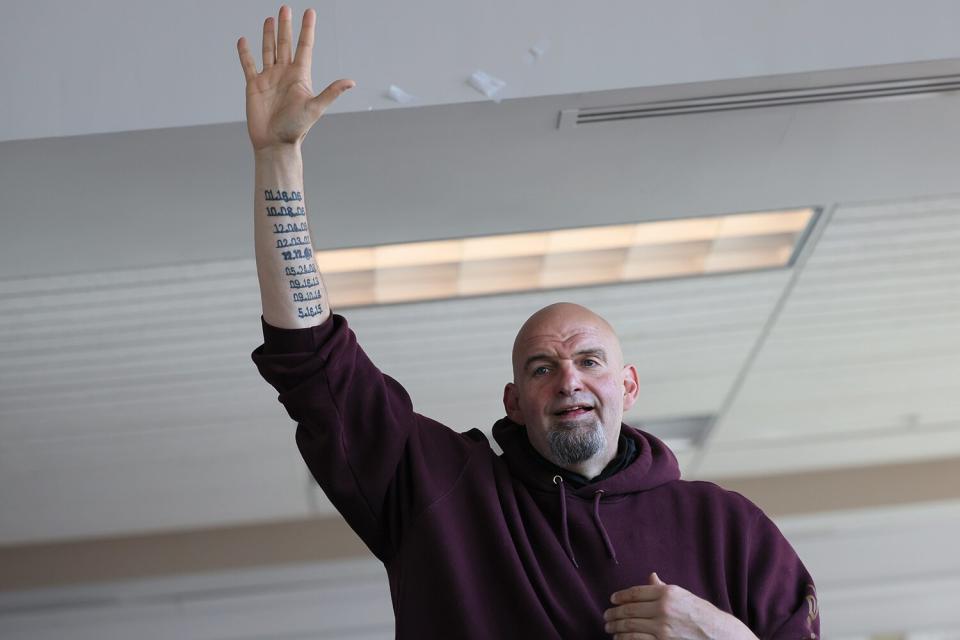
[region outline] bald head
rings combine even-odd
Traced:
[[[617,335],[610,323],[597,314],[583,306],[566,302],[560,302],[544,307],[530,316],[520,329],[514,341],[512,359],[515,380],[517,380],[528,359],[538,355],[532,352],[537,344],[542,343],[544,339],[565,341],[577,336],[593,336],[611,352],[606,354],[609,361],[616,366],[623,366],[623,354]]]
[[[576,304],[558,303],[539,310],[524,323],[515,340],[513,351],[514,381],[504,385],[504,406],[510,419],[525,427],[529,441],[541,455],[555,464],[590,478],[596,477],[616,454],[623,415],[634,404],[639,387],[636,367],[624,364],[621,346],[615,332],[608,322],[590,310]]]

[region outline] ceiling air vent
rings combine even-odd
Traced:
[[[790,105],[839,101],[876,99],[888,97],[939,93],[960,90],[960,74],[916,79],[841,85],[726,95],[670,101],[661,101],[630,105],[561,110],[558,122],[558,129],[567,129],[585,124],[634,119]]]

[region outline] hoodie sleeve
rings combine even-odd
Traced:
[[[250,354],[261,375],[279,392],[278,398],[297,425],[296,442],[305,462],[322,489],[358,535],[378,558],[385,562],[398,550],[402,531],[416,515],[448,491],[461,475],[470,452],[470,436],[459,434],[438,423],[415,413],[408,395],[401,385],[380,371],[365,354],[343,317],[335,314],[319,326],[301,329],[284,329],[271,326],[261,319],[265,342]]]
[[[816,590],[813,580],[792,547],[773,522],[756,507],[755,518],[750,531],[748,569],[749,625],[761,640],[820,640],[820,621]]]

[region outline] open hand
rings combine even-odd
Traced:
[[[312,53],[316,15],[315,10],[309,9],[304,13],[295,57],[291,53],[292,31],[291,9],[285,5],[280,8],[278,20],[279,28],[275,35],[274,18],[269,17],[264,21],[262,49],[263,63],[261,72],[257,73],[255,60],[248,49],[246,39],[241,37],[237,44],[241,64],[246,80],[246,106],[248,131],[255,151],[290,145],[299,145],[311,127],[338,96],[356,84],[352,80],[342,79],[333,82],[317,96],[313,96],[311,76]]]
[[[616,606],[607,610],[604,615],[606,632],[613,634],[614,640],[668,640],[757,639],[746,626],[734,617],[718,609],[709,602],[700,598],[679,586],[664,584],[654,572],[650,577],[648,585],[635,586],[615,593],[610,598]]]

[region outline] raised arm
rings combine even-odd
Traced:
[[[255,226],[256,256],[263,308],[264,342],[251,355],[261,375],[279,392],[278,398],[297,425],[296,441],[303,458],[326,495],[373,552],[385,562],[395,555],[408,525],[450,491],[462,473],[470,452],[488,446],[475,437],[466,437],[414,412],[411,400],[400,384],[380,371],[364,353],[343,317],[331,315],[313,257],[304,206],[300,145],[307,132],[334,99],[355,83],[338,79],[315,98],[310,85],[310,61],[315,19],[314,11],[305,12],[295,59],[290,52],[292,26],[289,8],[281,6],[276,44],[273,18],[265,20],[263,44],[264,69],[259,73],[242,37],[237,44],[246,79],[248,127],[256,158]]]
[[[295,55],[291,52],[292,38],[292,19],[290,7],[281,6],[277,22],[271,16],[264,21],[262,45],[263,66],[259,74],[245,38],[240,38],[237,44],[241,64],[246,81],[246,107],[248,130],[255,155],[255,190],[254,199],[255,251],[264,320],[272,326],[289,329],[305,328],[320,324],[329,318],[330,310],[324,286],[314,258],[304,196],[301,145],[308,131],[337,97],[356,83],[343,78],[332,83],[317,96],[312,93],[311,62],[316,14],[311,8],[304,13]]]

